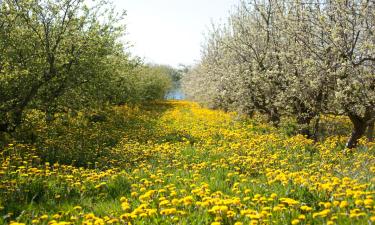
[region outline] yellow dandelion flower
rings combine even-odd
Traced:
[[[349,206],[349,204],[346,200],[342,200],[344,201],[341,201],[339,207],[341,208],[345,208]]]
[[[292,220],[291,224],[294,225],[301,223],[300,222],[300,220],[299,219],[296,219]]]
[[[45,215],[40,216],[40,219],[42,220],[46,220],[50,217],[49,216],[45,214]]]

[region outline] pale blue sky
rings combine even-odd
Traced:
[[[200,59],[201,45],[204,40],[204,33],[211,24],[211,20],[216,23],[223,22],[233,7],[238,1],[236,0],[114,0],[116,6],[119,10],[124,9],[127,11],[126,21],[128,34],[125,39],[135,46],[130,49],[134,55],[142,57],[147,62],[176,66],[180,63],[187,64],[192,64]]]

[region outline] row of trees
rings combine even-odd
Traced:
[[[183,85],[187,96],[212,107],[240,111],[250,115],[257,111],[267,115],[270,122],[277,126],[282,115],[293,115],[300,125],[302,134],[313,136],[310,128],[318,125],[320,114],[347,115],[353,124],[353,132],[347,144],[349,148],[356,147],[359,138],[363,136],[367,130],[370,138],[372,137],[375,115],[375,2],[368,0],[253,0],[242,1],[229,18],[226,24],[215,26],[210,30],[204,49],[201,62],[183,78]]]
[[[124,44],[120,41],[126,28],[122,24],[125,13],[116,13],[113,6],[106,1],[97,1],[89,3],[83,0],[5,0],[0,2],[0,132],[12,132],[21,124],[25,113],[28,109],[37,109],[45,112],[47,122],[53,120],[56,112],[70,110],[78,110],[84,107],[95,107],[107,104],[120,104],[133,101],[151,100],[164,97],[171,84],[171,79],[169,71],[165,66],[151,65],[145,65],[137,58],[131,57],[124,49]]]

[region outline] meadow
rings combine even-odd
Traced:
[[[103,121],[93,121],[84,113],[59,115],[53,124],[47,124],[38,118],[40,112],[32,111],[28,112],[19,140],[24,140],[5,145],[0,151],[0,224],[46,224],[50,225],[83,224],[89,225],[116,224],[236,224],[375,224],[375,176],[375,144],[362,139],[359,147],[349,150],[344,148],[348,132],[350,121],[344,117],[325,116],[320,119],[325,125],[324,138],[316,142],[294,132],[293,121],[283,121],[278,129],[263,122],[260,116],[250,119],[237,114],[203,108],[195,103],[183,101],[162,101],[142,106],[117,106],[105,112],[94,113],[107,115]]]

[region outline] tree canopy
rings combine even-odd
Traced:
[[[309,126],[313,120],[318,121],[321,114],[333,114],[348,115],[354,126],[352,135],[347,144],[350,148],[355,146],[367,129],[371,137],[375,115],[375,35],[375,3],[371,1],[352,0],[348,1],[336,0],[331,1],[319,0],[309,1],[291,0],[283,1],[269,0],[255,1],[241,1],[237,9],[229,17],[227,23],[218,26],[214,25],[209,33],[201,63],[184,78],[185,93],[192,98],[213,107],[242,111],[248,114],[258,112],[267,115],[270,122],[277,126],[282,115],[294,115],[301,126],[301,133],[310,136]]]
[[[55,112],[96,105],[119,104],[127,102],[163,98],[169,86],[170,78],[159,73],[125,51],[125,47],[121,39],[124,35],[125,27],[123,21],[125,14],[117,12],[111,4],[106,1],[96,1],[92,3],[82,0],[58,0],[54,1],[40,0],[5,0],[0,5],[0,131],[12,131],[21,124],[24,111],[28,109],[37,109],[45,112],[47,120],[52,120]]]

